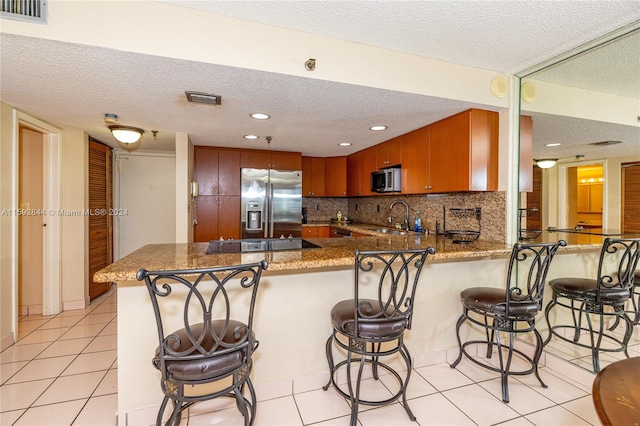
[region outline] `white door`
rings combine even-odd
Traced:
[[[115,168],[116,174],[115,181],[116,191],[114,205],[114,225],[116,233],[114,240],[115,251],[114,256],[115,260],[119,259],[147,244],[160,243],[175,243],[176,237],[176,199],[175,195],[176,175],[175,157],[145,154],[115,154]]]

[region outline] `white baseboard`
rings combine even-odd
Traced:
[[[43,310],[43,308],[42,304],[38,304],[40,305],[27,305],[19,306],[18,309],[18,315],[21,316],[33,315],[38,314],[42,314]]]
[[[15,337],[13,333],[9,333],[8,335],[4,336],[0,339],[0,351],[3,351],[14,344],[15,342]]]
[[[73,301],[67,301],[63,302],[63,311],[76,310],[81,310],[85,309],[88,305],[88,303],[84,300],[77,300]]]

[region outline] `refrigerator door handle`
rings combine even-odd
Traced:
[[[269,202],[269,236],[270,238],[274,238],[274,232],[275,224],[274,222],[275,218],[273,204],[274,206],[274,188],[273,184],[269,183],[269,194],[268,198]]]

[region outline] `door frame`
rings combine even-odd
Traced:
[[[587,161],[587,160],[562,163],[557,164],[558,170],[557,218],[558,228],[568,228],[570,225],[567,220],[568,188],[568,168],[590,165],[601,165],[603,169],[603,180],[604,178],[603,192],[602,227],[607,229],[608,219],[608,210],[606,201],[608,196],[608,163],[605,158],[604,160],[599,160]]]
[[[13,207],[18,209],[19,155],[19,129],[20,125],[33,129],[43,134],[44,179],[43,194],[44,214],[47,226],[43,236],[43,288],[42,315],[54,315],[60,313],[62,304],[61,299],[61,268],[60,264],[61,238],[61,217],[57,213],[60,207],[61,191],[61,150],[62,130],[45,122],[14,109],[13,113],[12,146],[13,156],[12,160],[13,180],[11,199]],[[15,340],[17,338],[18,324],[18,218],[16,214],[11,218],[12,238],[11,244],[12,262],[12,269],[11,274],[13,297],[12,305],[14,321],[12,326]]]

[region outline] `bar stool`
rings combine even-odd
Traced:
[[[456,333],[459,346],[459,354],[456,360],[451,364],[451,368],[455,368],[461,360],[463,355],[475,364],[495,372],[499,372],[501,376],[502,400],[509,403],[508,380],[509,375],[527,375],[533,373],[544,388],[548,387],[542,380],[538,371],[538,364],[542,351],[542,338],[535,325],[536,315],[541,310],[546,278],[551,262],[559,247],[567,245],[563,239],[555,243],[525,244],[514,244],[509,262],[505,288],[481,287],[473,287],[462,291],[460,295],[464,311],[456,323]],[[463,343],[460,337],[460,328],[466,320],[485,329],[486,339],[478,340],[470,340]],[[513,347],[516,334],[534,332],[536,344],[533,357]],[[487,345],[486,358],[492,358],[494,344],[496,345],[499,362],[499,366],[480,361],[466,351],[468,345]],[[523,371],[510,371],[514,352],[530,363],[531,367]],[[500,333],[507,333],[509,337],[506,361],[504,357]]]
[[[244,425],[252,425],[256,412],[256,394],[250,379],[253,353],[258,346],[253,330],[253,314],[260,277],[268,265],[266,261],[235,266],[187,270],[159,271],[147,271],[141,268],[137,273],[137,280],[144,280],[150,296],[156,320],[159,344],[151,363],[161,372],[161,386],[164,396],[155,425],[161,425],[168,402],[172,402],[173,409],[165,425],[179,425],[183,411],[195,403],[219,397],[232,397],[244,418]],[[244,395],[245,385],[249,393],[249,399]],[[210,386],[215,382],[222,382],[217,386]],[[185,395],[185,387],[190,389]]]
[[[351,402],[351,426],[357,425],[358,408],[360,404],[372,406],[386,405],[395,401],[402,397],[404,407],[411,421],[416,420],[407,403],[406,392],[412,369],[412,360],[403,340],[404,331],[411,328],[415,293],[420,274],[428,255],[435,252],[433,247],[419,250],[355,252],[355,275],[354,298],[338,302],[331,311],[331,319],[333,331],[326,343],[326,354],[330,371],[329,382],[322,388],[326,391],[332,383],[338,393]],[[399,392],[387,399],[378,401],[363,400],[360,395],[362,377],[365,364],[370,364],[374,379],[379,380],[378,368],[382,368],[395,377],[400,386]],[[405,378],[387,363],[382,362],[380,358],[400,354],[407,368]],[[333,356],[333,343],[347,353],[346,359],[335,365]],[[347,390],[342,389],[337,382],[337,373],[343,366],[346,370]],[[355,383],[352,383],[352,363],[357,363],[358,367]],[[369,295],[378,295],[375,299],[362,297],[365,293]],[[377,281],[377,285],[373,289],[370,283]]]
[[[640,239],[616,239],[606,238],[603,243],[598,264],[596,279],[566,277],[551,280],[552,297],[545,309],[545,318],[549,328],[549,333],[543,345],[548,345],[553,335],[565,341],[591,350],[593,371],[600,372],[599,352],[623,352],[628,359],[627,345],[632,334],[632,322],[625,310],[626,303],[632,296],[632,289],[634,282],[634,274],[640,258]],[[572,324],[551,324],[549,317],[555,307],[568,308],[572,318]],[[607,319],[615,321],[608,331],[615,329],[620,321],[624,321],[626,327],[623,337],[619,338],[606,330]],[[589,340],[585,343],[579,340],[584,331],[588,334]],[[602,346],[603,339],[614,346]],[[587,326],[582,325],[583,317],[586,318]],[[595,325],[591,316],[596,316],[597,321]],[[565,336],[564,331],[568,332],[569,336]]]

